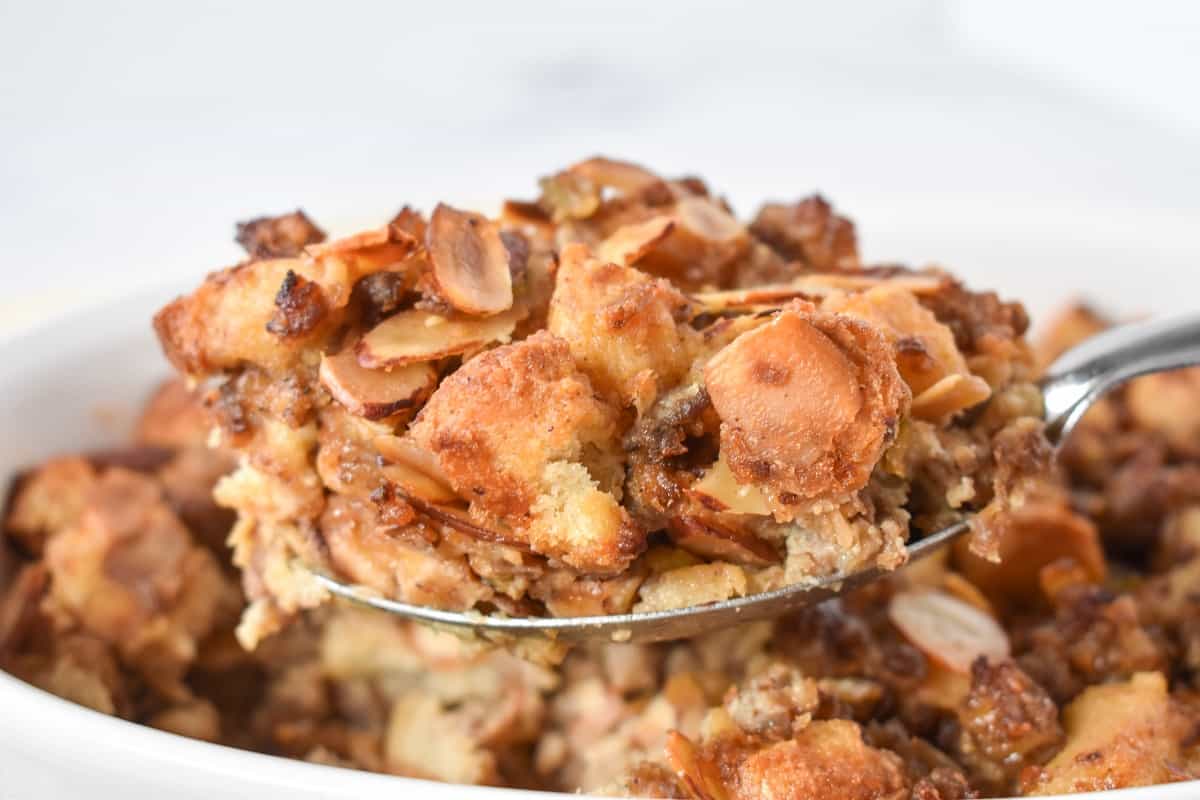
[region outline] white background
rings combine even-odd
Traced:
[[[944,262],[980,283],[1004,287],[1013,271],[1038,271],[1046,290],[1026,299],[1040,312],[1067,294],[1085,294],[1096,272],[1130,274],[1125,311],[1187,307],[1191,298],[1169,290],[1174,277],[1200,263],[1200,90],[1200,4],[1159,0],[1119,3],[1056,0],[737,3],[605,2],[149,2],[0,2],[0,329],[17,327],[74,306],[170,277],[200,274],[239,257],[231,239],[234,220],[302,206],[333,232],[384,219],[403,202],[488,206],[503,195],[534,194],[534,177],[593,152],[639,160],[667,173],[701,172],[747,215],[762,196],[795,197],[818,188],[858,220],[868,258]]]

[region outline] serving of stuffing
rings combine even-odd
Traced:
[[[324,764],[443,781],[617,796],[703,800],[943,800],[1070,793],[1200,779],[1200,370],[1139,378],[1095,405],[1065,444],[1056,465],[1040,427],[1039,371],[1059,353],[1111,324],[1086,306],[1070,306],[1031,347],[1021,306],[964,287],[945,272],[860,264],[853,225],[819,197],[767,206],[746,226],[696,178],[666,180],[631,164],[593,158],[543,180],[538,202],[507,202],[497,219],[440,204],[427,218],[406,207],[385,227],[333,242],[301,212],[238,225],[248,258],[160,312],[154,327],[181,377],[155,391],[127,449],[57,456],[17,477],[8,498],[0,547],[0,668],[43,689],[99,711],[185,736]],[[330,599],[309,576],[317,568],[391,597],[445,608],[556,616],[664,609],[724,599],[867,566],[892,570],[878,582],[792,615],[664,644],[590,644],[542,661]],[[903,570],[908,538],[969,517],[973,535]]]
[[[332,242],[300,212],[238,226],[249,260],[220,272],[157,314],[155,328],[169,360],[190,382],[204,387],[219,443],[238,455],[239,468],[216,487],[218,503],[239,515],[230,541],[249,601],[237,634],[248,648],[329,597],[310,572],[320,570],[384,596],[420,605],[523,616],[579,616],[662,610],[721,600],[871,567],[902,566],[909,536],[970,517],[974,553],[993,560],[1011,510],[1033,500],[1049,461],[1024,310],[990,292],[971,292],[943,270],[861,265],[853,225],[819,196],[765,207],[746,225],[697,178],[669,180],[631,164],[596,157],[543,179],[537,202],[508,201],[495,219],[440,203],[428,217],[406,206],[385,226]]]

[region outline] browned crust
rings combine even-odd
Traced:
[[[835,214],[829,202],[819,195],[812,195],[791,204],[772,203],[763,206],[750,227],[752,232],[785,259],[802,263],[809,271],[855,270],[860,265],[854,224],[845,217]]]
[[[301,209],[278,216],[265,216],[237,223],[235,241],[243,247],[252,259],[292,257],[301,254],[306,246],[325,241],[326,235]]]
[[[286,274],[275,299],[276,312],[267,323],[266,328],[270,333],[284,338],[299,337],[310,334],[322,321],[329,310],[322,291],[319,285],[300,276],[290,269]]]

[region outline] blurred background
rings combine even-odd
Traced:
[[[818,189],[856,220],[868,259],[944,263],[980,283],[1021,295],[1040,313],[1067,296],[1095,295],[1127,312],[1194,308],[1193,296],[1178,289],[1200,263],[1200,91],[1200,4],[1178,0],[1108,3],[1083,0],[920,0],[812,2],[392,2],[17,2],[0,1],[0,332],[144,285],[192,277],[240,258],[232,239],[234,220],[301,207],[333,233],[384,220],[405,201],[428,208],[438,199],[487,209],[503,196],[534,196],[536,177],[596,152],[642,162],[664,173],[701,173],[747,216],[763,198],[793,198]]]

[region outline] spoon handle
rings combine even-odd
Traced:
[[[1154,320],[1119,326],[1091,338],[1065,353],[1051,365],[1042,381],[1048,437],[1056,444],[1064,439],[1090,406],[1107,391],[1133,378],[1147,374],[1200,365],[1200,313]]]

